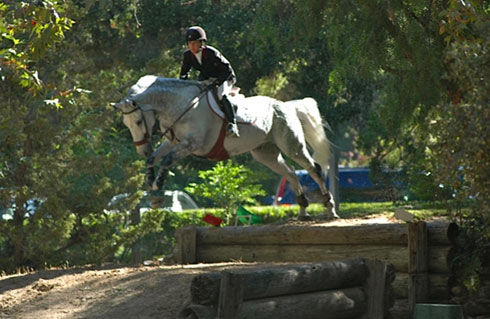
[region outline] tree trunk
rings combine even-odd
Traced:
[[[142,248],[142,240],[139,238],[136,242],[131,245],[131,263],[135,265],[140,264],[143,262]],[[131,224],[135,226],[139,224],[141,220],[141,218],[139,210],[139,204],[136,208],[131,211],[130,220],[131,220]]]
[[[24,266],[25,253],[24,250],[24,243],[25,239],[24,228],[23,221],[24,223],[24,216],[25,212],[22,206],[16,208],[14,212],[13,223],[14,227],[13,228],[13,232],[11,235],[13,247],[14,253],[13,251],[14,262],[17,267],[21,267]]]

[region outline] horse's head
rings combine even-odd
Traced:
[[[122,111],[124,124],[128,127],[132,136],[133,142],[136,147],[138,154],[148,157],[152,154],[151,138],[152,130],[156,120],[153,108],[149,105],[138,105],[132,100],[126,98],[121,101],[113,105],[118,110]]]

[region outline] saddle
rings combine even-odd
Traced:
[[[223,109],[225,108],[220,101],[217,94],[217,90],[214,89],[207,92],[207,101],[210,108],[217,116],[226,121],[226,118]],[[244,123],[248,123],[244,119],[240,118],[237,113],[238,111],[238,106],[236,102],[238,99],[245,98],[245,95],[239,94],[240,88],[234,87],[231,92],[227,95],[229,100],[231,101],[234,108],[235,113],[237,122]]]
[[[217,90],[213,89],[208,92],[206,96],[208,104],[210,108],[216,115],[222,119],[222,124],[218,138],[215,144],[210,152],[204,157],[211,160],[215,160],[220,161],[229,159],[229,155],[224,147],[223,143],[226,136],[226,129],[227,123],[226,116],[224,112],[224,105],[218,101],[220,101],[217,95]],[[234,90],[234,95],[230,94],[228,98],[234,99],[235,94],[238,94],[239,89]],[[232,106],[236,115],[237,109],[237,104],[232,102]],[[235,117],[238,123],[238,116]]]

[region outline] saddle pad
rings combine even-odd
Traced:
[[[235,96],[227,96],[231,103],[237,105],[237,109],[236,116],[237,123],[246,124],[252,124],[257,121],[258,113],[259,109],[257,109],[256,104],[254,108],[254,103],[250,103],[252,98],[246,98],[242,95]],[[207,92],[207,98],[208,104],[212,112],[216,114],[219,117],[223,119],[225,118],[224,114],[213,95],[212,92]]]

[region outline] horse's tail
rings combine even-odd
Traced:
[[[324,123],[320,114],[317,103],[313,98],[305,98],[305,99],[294,101],[295,103],[297,115],[303,127],[306,142],[313,151],[312,156],[315,162],[321,166],[323,174],[326,176],[329,166],[330,146],[330,142],[327,137],[324,128]]]

